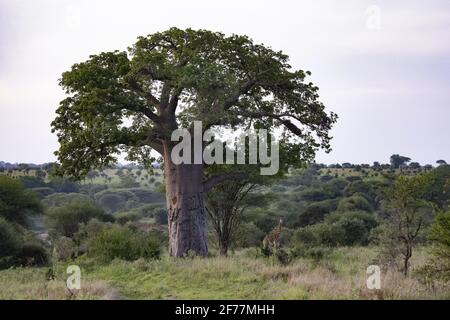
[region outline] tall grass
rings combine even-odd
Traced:
[[[306,259],[297,259],[286,265],[282,265],[273,257],[262,257],[256,248],[239,251],[229,257],[190,258],[178,259],[165,256],[158,260],[147,261],[142,259],[132,262],[115,260],[107,264],[99,264],[93,260],[82,258],[70,264],[79,264],[82,271],[82,290],[76,298],[87,299],[123,298],[140,299],[446,299],[450,298],[450,289],[431,290],[412,276],[407,278],[396,272],[383,272],[381,276],[382,286],[380,290],[367,290],[366,285],[366,268],[375,262],[377,252],[375,248],[337,248],[330,255],[320,260]],[[62,299],[66,298],[63,281],[53,283],[46,289],[42,288],[43,269],[34,275],[35,269],[17,269],[0,271],[0,298],[9,298]],[[424,254],[424,250],[416,250],[412,267],[422,264]],[[62,278],[66,265],[57,265],[57,273]]]

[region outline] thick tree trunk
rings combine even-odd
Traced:
[[[169,244],[169,253],[171,256],[180,257],[190,252],[202,256],[206,256],[208,252],[206,232],[206,218],[203,200],[203,165],[199,164],[186,164],[176,165],[171,161],[170,152],[170,148],[165,147],[164,154],[164,169],[166,193],[166,200],[168,212]]]

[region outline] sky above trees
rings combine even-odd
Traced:
[[[50,124],[63,93],[58,84],[61,73],[69,69],[72,64],[87,59],[89,55],[104,51],[123,50],[135,42],[137,36],[164,30],[174,26],[181,28],[201,28],[227,33],[246,34],[259,43],[263,43],[288,54],[294,67],[312,71],[312,80],[320,89],[321,99],[330,111],[338,113],[340,117],[333,131],[333,152],[327,155],[319,152],[317,161],[327,163],[343,162],[368,163],[375,161],[388,162],[391,154],[402,154],[424,164],[441,159],[450,160],[449,138],[450,100],[450,2],[445,0],[423,1],[334,1],[330,0],[308,1],[158,1],[26,1],[0,0],[0,149],[0,160],[12,162],[41,162],[54,161],[53,151],[57,149],[57,138],[50,133]],[[379,15],[379,28],[372,23],[378,9]]]

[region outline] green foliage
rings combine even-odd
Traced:
[[[327,200],[313,203],[306,208],[304,212],[299,215],[296,225],[298,227],[302,227],[318,223],[323,221],[325,216],[337,208],[337,201],[333,199],[331,200]]]
[[[135,260],[141,258],[146,258],[151,259],[158,258],[160,254],[160,245],[159,240],[154,234],[135,231],[125,226],[112,225],[111,227],[105,228],[101,231],[89,241],[89,245],[88,254],[101,260],[106,262],[117,258],[125,260]]]
[[[123,188],[132,188],[139,187],[139,183],[137,182],[136,181],[134,177],[133,177],[129,174],[128,174],[120,177],[120,182],[118,186],[116,187]]]
[[[33,188],[45,187],[47,186],[43,179],[43,178],[36,176],[23,176],[19,177],[19,179],[22,184],[24,188],[28,189]]]
[[[48,209],[45,216],[45,221],[48,227],[57,234],[68,237],[72,237],[78,231],[80,223],[85,223],[94,218],[104,221],[111,221],[112,217],[108,215],[100,208],[89,202],[71,202],[64,206],[55,207]]]
[[[16,228],[15,228],[13,224],[5,220],[4,218],[0,217],[0,259],[2,258],[16,255],[21,249],[23,244],[22,239]]]
[[[52,193],[44,198],[42,201],[45,207],[49,208],[52,207],[57,207],[64,206],[69,203],[74,202],[94,202],[87,195],[76,193]]]
[[[291,251],[291,256],[295,258],[306,258],[311,259],[315,261],[320,261],[327,258],[331,255],[332,249],[328,247],[323,247],[317,246],[313,247],[305,245],[301,245],[294,247]]]
[[[320,189],[308,189],[302,192],[301,191],[300,196],[303,200],[313,202],[323,201],[329,199],[335,198],[337,196],[333,193],[330,194],[330,193],[324,190]]]
[[[397,169],[401,166],[411,161],[411,160],[409,157],[401,156],[397,154],[393,154],[390,159],[391,165],[393,168]]]
[[[413,248],[416,246],[421,233],[429,220],[432,213],[430,202],[426,200],[428,191],[433,181],[433,177],[432,173],[423,173],[413,177],[409,177],[401,175],[397,177],[393,185],[386,193],[386,209],[388,215],[384,223],[383,230],[380,234],[380,242],[384,248],[380,254],[380,259],[385,265],[394,267],[400,270],[406,275],[408,274],[411,258],[413,253]]]
[[[159,209],[159,210],[154,211],[154,216],[155,222],[161,225],[167,225],[168,221],[168,217],[167,210],[163,209]]]
[[[368,243],[369,234],[371,229],[367,228],[363,220],[358,217],[352,216],[345,216],[338,220],[337,225],[341,227],[344,233],[343,245],[348,245],[350,246],[355,245],[367,245]]]
[[[63,236],[62,236],[55,239],[53,239],[53,258],[57,261],[65,261],[75,257],[77,255],[78,249],[76,244],[73,239]]]
[[[48,196],[54,193],[54,191],[52,188],[46,187],[39,187],[35,188],[31,188],[30,190],[34,193],[36,194],[39,199],[43,199]]]
[[[346,198],[342,198],[339,202],[337,209],[337,211],[343,212],[354,211],[362,211],[373,212],[374,210],[370,203],[368,202],[366,198],[358,194],[355,194],[351,196]]]
[[[341,226],[337,224],[333,224],[321,223],[322,224],[317,224],[298,229],[294,232],[292,240],[294,247],[307,246],[307,247],[320,246],[336,246],[343,245],[345,241],[345,231]]]
[[[378,198],[377,194],[372,185],[372,184],[366,181],[358,180],[359,181],[354,181],[349,184],[344,190],[344,195],[348,197],[358,194],[363,196],[369,201],[372,206],[376,206],[377,204],[377,198]]]
[[[143,217],[138,212],[132,211],[128,211],[130,212],[116,212],[114,215],[115,221],[122,225],[128,222],[131,222],[140,220]]]
[[[289,253],[285,250],[282,248],[278,248],[280,249],[275,250],[275,256],[280,264],[284,266],[288,265],[291,261],[291,257]]]
[[[16,265],[25,266],[45,266],[49,264],[49,256],[47,250],[42,243],[35,240],[26,242],[25,242],[20,252],[16,257]]]
[[[450,212],[439,212],[436,216],[435,221],[431,227],[428,238],[432,245],[430,252],[431,256],[424,267],[418,272],[428,280],[435,280],[447,282],[450,282]]]
[[[442,165],[437,168],[431,173],[433,180],[427,191],[426,198],[431,201],[437,206],[439,210],[447,210],[450,206],[450,165]]]
[[[7,268],[14,266],[40,266],[48,264],[48,254],[46,248],[37,240],[32,237],[28,239],[24,236],[22,228],[19,227],[1,217],[0,218],[0,269]]]
[[[41,205],[36,195],[31,192],[25,190],[20,182],[12,178],[6,176],[0,175],[0,216],[9,221],[18,223],[24,225],[26,224],[26,215],[38,213],[42,211]]]
[[[286,54],[255,43],[246,36],[226,36],[222,33],[200,30],[170,28],[166,31],[142,37],[126,51],[105,52],[92,56],[86,61],[73,65],[71,70],[63,73],[60,84],[66,92],[66,98],[60,102],[55,120],[51,124],[53,132],[57,134],[60,147],[56,154],[61,165],[58,169],[60,175],[68,174],[77,178],[84,176],[94,167],[102,168],[116,162],[118,153],[125,151],[129,160],[139,162],[149,168],[151,161],[151,147],[161,152],[160,138],[168,139],[167,127],[158,111],[163,108],[176,117],[177,123],[184,127],[189,127],[193,120],[202,120],[205,126],[218,125],[235,128],[265,128],[272,132],[277,128],[283,129],[283,140],[280,146],[280,164],[285,167],[312,160],[317,149],[322,148],[329,152],[331,138],[328,133],[338,117],[333,113],[327,114],[324,105],[319,101],[318,87],[305,79],[311,73],[293,69]],[[132,120],[131,126],[123,126],[123,120],[126,116]],[[300,128],[295,125],[295,119],[304,119]]]
[[[233,242],[233,247],[241,248],[245,248],[259,246],[261,245],[261,242],[264,236],[264,232],[260,229],[252,222],[242,223],[240,224],[236,233],[236,236]]]
[[[52,178],[48,185],[57,192],[60,193],[75,193],[79,192],[80,186],[76,183],[66,178],[60,177],[52,177]]]
[[[139,205],[143,203],[147,204],[152,203],[158,203],[159,206],[161,206],[163,199],[161,194],[154,193],[148,190],[139,188],[132,188],[128,189],[109,189],[99,192],[95,194],[95,199],[99,204],[106,212],[111,213],[122,210],[128,211],[134,208],[139,207]]]
[[[316,224],[301,228],[296,230],[292,238],[292,243],[294,247],[330,246],[340,246],[363,245],[368,245],[370,232],[378,223],[372,214],[363,211],[355,212],[344,212],[346,213],[336,212],[328,215],[323,223]]]

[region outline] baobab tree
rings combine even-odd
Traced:
[[[138,38],[137,42],[126,51],[105,52],[92,56],[86,61],[74,64],[70,70],[63,73],[60,83],[66,93],[66,98],[60,102],[51,130],[57,134],[60,146],[56,154],[60,164],[58,173],[80,179],[93,168],[104,168],[116,162],[118,154],[125,153],[128,159],[150,167],[153,160],[150,153],[153,149],[164,159],[164,175],[169,231],[169,251],[172,256],[182,256],[190,251],[203,256],[207,254],[206,217],[202,195],[220,182],[245,178],[245,172],[227,172],[204,179],[204,164],[173,163],[170,153],[176,144],[171,138],[172,131],[181,127],[193,130],[194,121],[202,121],[202,130],[220,128],[238,129],[263,128],[282,133],[280,140],[280,164],[285,166],[310,161],[319,148],[330,150],[330,130],[337,117],[334,113],[327,113],[323,104],[319,101],[318,87],[305,80],[309,72],[291,69],[286,54],[255,43],[246,36],[226,36],[222,33],[199,30],[170,28],[170,30]]]

